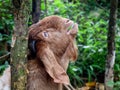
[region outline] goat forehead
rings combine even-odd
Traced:
[[[63,21],[64,21],[64,18],[59,16],[51,15],[53,16],[50,16],[46,17],[41,20],[41,23],[46,23],[51,22],[53,24],[58,24]]]
[[[38,31],[43,31],[50,28],[59,29],[59,30],[63,28],[65,24],[63,23],[67,22],[65,21],[69,19],[67,19],[59,16],[53,15],[51,16],[49,16],[44,18],[37,23],[32,25],[30,28],[32,31],[33,29],[37,31],[40,30]]]

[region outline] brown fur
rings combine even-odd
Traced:
[[[57,16],[50,16],[43,19],[37,23],[32,25],[30,28],[29,33],[29,40],[36,40],[37,42],[35,46],[36,48],[36,56],[30,60],[28,60],[28,68],[29,72],[28,77],[27,90],[62,90],[61,85],[62,84],[69,85],[69,79],[66,73],[70,58],[72,60],[76,60],[77,56],[77,48],[74,42],[75,41],[75,37],[77,33],[78,27],[76,23],[75,24],[73,28],[69,31],[68,30],[69,27],[74,24],[74,22],[68,19]]]

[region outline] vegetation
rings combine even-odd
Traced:
[[[44,2],[44,0],[42,0],[41,7],[40,19],[46,16],[51,15],[59,15],[70,19],[73,20],[79,24],[79,29],[77,37],[76,37],[78,45],[79,55],[77,62],[71,62],[68,71],[72,85],[80,87],[84,85],[85,85],[86,82],[97,82],[102,83],[104,82],[105,64],[107,52],[107,32],[108,28],[110,4],[109,0],[48,0],[47,2],[47,6]],[[7,54],[10,51],[11,37],[14,27],[13,28],[14,24],[13,16],[11,10],[11,2],[8,0],[0,0],[0,49],[0,57]],[[119,16],[120,18],[120,13],[118,12],[117,26],[116,35],[115,42],[116,40],[116,56],[114,68],[114,82],[110,82],[107,84],[112,85],[114,85],[116,89],[114,90],[120,89],[120,40],[120,21]],[[2,70],[3,72],[3,67],[6,66],[5,61],[9,61],[9,56],[2,58],[0,58],[0,71]],[[29,24],[31,24],[31,18]],[[120,1],[119,3],[118,7],[119,5],[120,7]]]

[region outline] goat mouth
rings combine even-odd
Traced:
[[[67,30],[69,31],[70,30],[74,28],[75,24],[74,22],[73,24],[69,26]]]

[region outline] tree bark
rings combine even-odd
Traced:
[[[33,24],[38,22],[39,21],[40,13],[41,1],[42,0],[32,0],[32,22]]]
[[[30,0],[12,0],[13,5],[14,19],[14,33],[12,37],[11,54],[11,77],[12,75],[11,80],[11,90],[26,90],[27,73],[26,71],[27,71],[26,67],[27,55],[27,40],[28,42],[27,38],[28,24],[30,10],[31,4],[30,5]]]
[[[111,0],[111,5],[110,14],[109,25],[108,34],[107,38],[108,36],[107,40],[108,44],[107,42],[107,51],[108,49],[106,64],[105,79],[105,90],[113,90],[113,85],[109,86],[108,83],[109,82],[113,82],[113,80],[114,76],[113,71],[115,60],[115,36],[116,24],[117,12],[117,8],[118,0]]]

